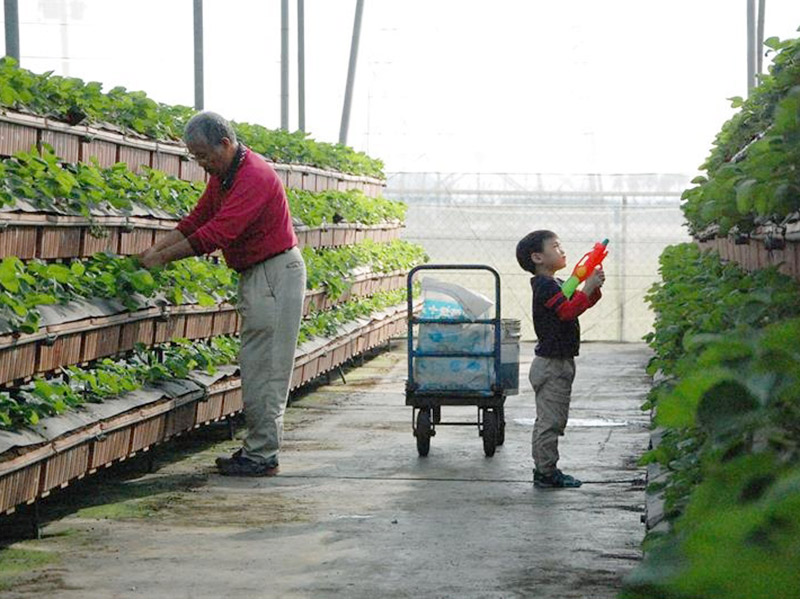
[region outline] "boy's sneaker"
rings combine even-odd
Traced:
[[[582,481],[564,473],[557,469],[549,474],[545,475],[534,469],[533,482],[535,488],[577,488],[582,485]]]
[[[279,466],[277,462],[259,462],[243,456],[241,448],[229,458],[221,457],[216,459],[216,464],[221,474],[228,476],[259,477],[266,477],[278,475],[279,470]]]

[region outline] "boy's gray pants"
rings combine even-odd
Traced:
[[[238,307],[242,320],[240,332],[241,348],[239,357],[244,411],[248,435],[243,444],[243,456],[259,462],[277,463],[283,432],[283,417],[294,367],[294,359],[305,294],[306,271],[300,250],[295,248],[257,264],[240,274]]]
[[[532,438],[532,455],[536,470],[545,475],[551,474],[556,468],[559,457],[558,446],[558,437],[563,434],[567,423],[572,386],[575,375],[575,364],[572,358],[565,359],[536,356],[531,365],[529,378],[536,395],[536,417]]]

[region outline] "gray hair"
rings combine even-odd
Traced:
[[[236,135],[234,130],[230,123],[220,115],[213,112],[202,112],[193,116],[187,123],[185,127],[183,136],[185,143],[189,144],[202,143],[214,147],[221,145],[223,138],[228,138],[232,143],[236,144]]]

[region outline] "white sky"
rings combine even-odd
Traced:
[[[693,173],[705,157],[722,123],[733,114],[726,97],[746,94],[745,0],[366,0],[348,144],[386,161],[387,171],[620,173],[661,172]],[[193,104],[192,0],[19,0],[23,67],[101,81],[106,90],[119,84],[167,103]],[[205,0],[205,106],[232,119],[254,122],[276,129],[280,123],[280,0]],[[337,141],[355,6],[355,0],[306,0],[306,125],[316,140]],[[795,37],[800,23],[800,1],[766,0],[766,36]],[[297,128],[295,0],[291,0],[291,54],[290,129]]]

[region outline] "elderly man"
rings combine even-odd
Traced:
[[[306,271],[294,231],[284,187],[273,168],[261,157],[237,141],[235,133],[227,121],[215,113],[205,112],[194,116],[186,125],[184,139],[189,150],[211,178],[197,205],[164,239],[139,256],[142,266],[150,268],[189,256],[207,254],[220,247],[228,265],[239,273],[238,307],[241,317],[241,349],[239,357],[247,435],[242,447],[229,458],[218,458],[216,462],[221,474],[237,476],[272,476],[278,473],[278,458],[283,432],[283,416],[288,396],[305,290]]]

